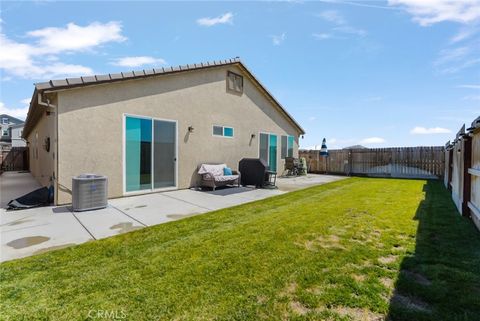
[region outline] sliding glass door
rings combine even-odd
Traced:
[[[176,149],[176,124],[175,122],[159,120],[154,120],[154,150],[153,154],[154,164],[153,168],[154,172],[154,188],[162,188],[175,186]]]
[[[151,160],[152,162],[151,151],[152,133],[151,120],[149,119],[126,117],[125,134],[126,164],[125,168],[126,188],[126,192],[151,189],[151,177],[152,170]]]
[[[275,171],[277,170],[277,135],[264,133],[260,133],[259,146],[259,157],[267,162],[270,170]]]
[[[125,191],[130,192],[172,187],[176,187],[176,122],[129,116],[125,116]]]

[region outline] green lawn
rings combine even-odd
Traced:
[[[471,223],[457,214],[448,194],[441,183],[434,181],[352,178],[244,205],[149,228],[107,239],[6,263],[0,264],[0,320],[105,320],[104,310],[110,319],[129,320],[379,320],[478,320],[480,315],[480,235]]]

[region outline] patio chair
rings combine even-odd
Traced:
[[[285,171],[287,171],[287,176],[297,176],[298,174],[298,160],[292,157],[286,157],[285,160]]]

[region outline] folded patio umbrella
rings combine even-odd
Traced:
[[[323,156],[327,157],[329,155],[328,152],[327,146],[326,144],[326,140],[324,137],[322,143],[320,153],[321,156]]]
[[[41,206],[50,205],[50,200],[49,189],[46,187],[42,187],[18,198],[10,201],[7,205],[7,210],[13,210],[26,209]]]

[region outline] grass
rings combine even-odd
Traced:
[[[381,320],[477,320],[480,313],[480,235],[470,222],[457,214],[447,192],[439,181],[352,178],[244,205],[149,228],[111,238],[6,263],[0,264],[0,320],[87,320],[91,319],[150,320]]]

